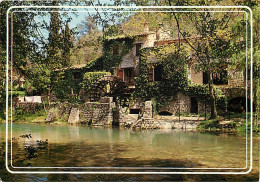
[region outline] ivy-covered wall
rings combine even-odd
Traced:
[[[55,72],[53,75],[53,81],[52,79],[53,85],[52,83],[53,86],[52,90],[55,96],[60,100],[66,100],[71,99],[72,91],[74,95],[75,94],[79,94],[79,92],[81,88],[81,84],[83,80],[84,69],[82,68],[80,69],[69,69]],[[73,74],[77,74],[77,78],[73,77],[76,76]]]
[[[136,79],[136,89],[134,93],[134,98],[140,98],[144,101],[153,100],[157,112],[162,108],[168,104],[173,100],[176,99],[179,92],[185,95],[189,96],[193,96],[197,98],[197,100],[203,103],[209,103],[209,92],[208,85],[195,84],[191,82],[188,78],[188,73],[187,64],[189,61],[189,57],[187,52],[183,49],[179,49],[172,47],[169,50],[169,46],[162,46],[164,47],[150,48],[141,50],[139,63],[140,65],[140,75]],[[163,68],[161,81],[155,81],[153,82],[149,81],[149,77],[148,73],[149,67],[153,66],[161,64]],[[226,96],[222,92],[221,90],[215,87],[214,90],[215,90],[216,102],[218,109],[226,110],[227,102]],[[152,63],[148,57],[148,51],[150,56],[151,55],[155,56],[157,61],[156,63]]]
[[[133,47],[134,37],[123,37],[125,38],[109,39],[105,39],[103,43],[103,55],[96,59],[89,62],[85,67],[77,69],[69,68],[54,72],[52,78],[52,83],[53,87],[52,90],[56,97],[61,100],[66,100],[71,98],[72,89],[74,94],[79,94],[80,90],[84,84],[86,84],[86,78],[84,83],[83,78],[86,72],[93,72],[91,73],[97,72],[97,76],[101,72],[110,72],[112,67],[117,67],[122,61],[122,57],[130,51]],[[114,47],[118,47],[119,51],[117,55],[113,54],[112,50]],[[73,75],[73,74],[77,72],[80,74],[76,80]],[[96,73],[91,75],[95,77]]]
[[[125,38],[109,39],[105,39],[103,43],[103,55],[100,57],[88,63],[85,68],[85,72],[94,71],[110,71],[111,68],[119,66],[119,65],[122,61],[122,57],[128,53],[130,52],[134,45],[134,37],[123,37]],[[113,54],[113,48],[119,49],[118,50],[118,54]]]

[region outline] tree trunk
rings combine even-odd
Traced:
[[[212,74],[208,74],[208,78],[209,82],[208,81],[209,87],[209,91],[210,101],[211,115],[209,119],[213,119],[217,118],[217,114],[216,105],[214,91],[213,87],[213,83]]]

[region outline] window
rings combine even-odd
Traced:
[[[73,75],[73,79],[77,80],[81,79],[81,73],[79,72],[74,72]]]
[[[161,65],[157,65],[154,69],[154,81],[161,81],[162,80],[163,66],[160,64]]]
[[[221,71],[223,72],[217,73],[213,73],[212,77],[213,79],[213,84],[218,85],[224,85],[228,84],[228,78],[227,80],[228,74],[226,70]]]
[[[224,85],[228,84],[228,72],[225,70],[221,71],[223,72],[218,73],[214,73],[212,74],[213,84],[218,85]],[[208,72],[203,72],[203,84],[208,84],[209,80],[208,77],[208,75],[209,77]]]
[[[140,113],[140,109],[130,109],[130,114],[139,114]]]
[[[136,45],[136,56],[139,56],[141,47],[142,45],[143,44],[139,43],[137,44]]]
[[[208,80],[209,82],[208,77],[208,73],[207,72],[203,72],[203,84],[208,84]]]
[[[116,46],[113,46],[112,50],[112,54],[115,55],[119,55],[119,45],[114,45]]]

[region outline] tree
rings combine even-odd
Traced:
[[[86,32],[86,34],[79,37],[77,41],[76,41],[72,52],[73,52],[71,60],[72,65],[73,64],[84,64],[101,56],[102,54],[102,38],[103,34],[101,30],[98,30],[97,23],[93,18],[87,16],[84,21],[81,22],[79,26],[81,28],[80,32]]]
[[[10,24],[9,30],[13,32],[13,38],[12,42],[13,50],[13,60],[10,60],[9,56],[9,63],[12,62],[13,69],[19,70],[22,74],[25,73],[26,67],[26,59],[29,55],[34,46],[31,42],[29,38],[30,34],[33,30],[33,28],[29,28],[34,17],[34,14],[29,15],[27,12],[22,12],[20,13],[13,13],[13,17],[12,22],[9,13],[9,26]],[[0,116],[3,115],[4,110],[6,85],[5,71],[6,67],[6,23],[7,9],[13,5],[19,6],[23,3],[16,1],[13,2],[9,1],[4,1],[0,3],[0,61]],[[12,46],[9,44],[9,49]],[[11,70],[11,63],[9,67]],[[8,88],[10,90],[10,83]],[[12,28],[11,26],[12,23]]]
[[[260,105],[260,90],[259,86],[260,80],[259,81],[260,75],[260,52],[259,39],[260,35],[259,28],[259,24],[260,18],[259,20],[260,9],[257,2],[250,2],[250,4],[245,4],[248,5],[252,8],[253,16],[253,68],[253,91],[254,103],[256,107],[256,111],[258,112],[256,116],[255,121],[259,121],[259,115],[260,109],[259,111]],[[233,61],[235,65],[238,65],[238,70],[243,71],[247,71],[248,77],[249,80],[250,78],[250,61],[248,61],[248,64],[246,68],[246,62],[244,61],[247,55],[246,54],[245,46],[243,47],[240,46],[235,54],[233,54]],[[240,34],[239,33],[239,37],[242,37],[245,41],[246,39],[244,31],[245,32],[246,32],[245,27],[241,27],[241,21],[237,20],[233,28],[233,32],[244,32]],[[248,52],[252,50],[250,49],[249,48]],[[249,21],[248,24],[250,23]]]
[[[70,65],[71,61],[70,59],[71,55],[72,42],[72,38],[71,33],[69,26],[69,22],[67,21],[63,37],[63,65],[66,66]]]
[[[59,12],[51,12],[50,29],[47,48],[47,59],[48,63],[50,66],[50,68],[55,69],[59,68],[63,65],[61,60],[61,42],[60,44],[61,39],[60,34],[61,24],[59,16]],[[53,5],[58,5],[58,1],[54,1]]]

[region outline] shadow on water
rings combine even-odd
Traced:
[[[28,159],[32,164],[45,162],[46,166],[51,166],[59,164],[61,166],[73,166],[91,164],[85,161],[91,160],[100,165],[96,166],[118,166],[141,167],[145,166],[148,167],[152,166],[161,167],[181,167],[200,166],[200,164],[190,160],[157,159],[150,159],[146,160],[142,159],[116,157],[127,150],[120,145],[114,144],[112,149],[116,151],[111,155],[111,145],[99,147],[96,145],[90,145],[81,150],[73,150],[76,151],[72,156],[71,149],[73,145],[49,144],[46,148],[38,151],[38,157]],[[5,181],[242,181],[258,181],[257,174],[241,175],[128,175],[124,174],[116,175],[97,174],[93,175],[71,174],[46,174],[38,175],[40,174],[32,175],[28,174],[16,175],[8,173],[3,166],[4,166],[4,158],[1,159],[1,178]],[[100,153],[106,153],[106,155],[100,155]],[[81,158],[77,155],[81,153]],[[15,143],[14,148],[18,147]],[[82,150],[86,151],[84,156],[84,154]],[[49,157],[53,160],[48,160]],[[75,156],[77,156],[77,160],[76,160]]]
[[[16,154],[13,158],[13,162],[14,166],[35,166],[33,167],[42,166],[50,166],[59,167],[68,166],[79,167],[83,166],[92,167],[191,167],[195,166],[198,167],[202,165],[191,160],[185,160],[167,159],[163,158],[143,159],[130,154],[129,158],[124,156],[128,154],[127,151],[132,147],[128,147],[124,145],[116,144],[111,145],[107,144],[102,144],[102,146],[96,144],[88,145],[81,143],[75,145],[73,144],[49,144],[46,148],[39,150],[38,147],[26,146],[24,151],[17,151],[19,147],[17,143],[13,143],[14,152]]]
[[[211,152],[212,148],[208,151],[205,149],[216,146],[221,148],[213,148],[220,153],[223,149],[229,151],[233,148],[237,151],[243,144],[238,137],[217,134],[217,136],[212,135],[204,134],[177,132],[146,131],[134,132],[111,130],[110,129],[104,130],[69,127],[69,131],[65,126],[61,133],[61,127],[53,127],[45,130],[52,133],[52,139],[56,136],[55,142],[49,138],[50,143],[45,140],[47,135],[38,135],[43,141],[36,142],[37,133],[42,133],[37,130],[33,135],[32,139],[25,138],[13,141],[14,166],[59,166],[57,167],[72,166],[113,167],[195,167],[205,167],[205,162],[203,165],[203,158],[196,160],[195,155],[202,152],[202,157],[210,156],[213,160],[214,157]],[[73,174],[11,174],[6,171],[4,161],[4,150],[1,150],[0,165],[0,176],[3,181],[257,181],[259,171],[255,170],[249,174],[245,175],[128,175],[124,174],[116,175],[95,174],[91,175]],[[190,157],[185,157],[181,158],[174,156],[176,151],[186,156],[185,150],[190,150]],[[76,137],[77,132],[79,137],[72,140],[71,136]],[[258,145],[257,150],[253,150],[258,154]],[[257,161],[254,165],[260,165]],[[226,149],[230,144],[231,148]],[[83,140],[78,140],[78,138],[83,138]]]

